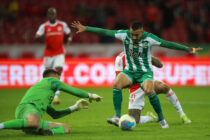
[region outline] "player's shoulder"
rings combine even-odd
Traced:
[[[68,24],[64,21],[60,20],[56,20],[58,24],[61,24],[65,26],[66,25]]]
[[[125,55],[124,51],[120,53],[116,56],[119,57],[124,57]]]
[[[50,22],[49,21],[46,21],[40,25],[43,26],[50,25]]]
[[[125,33],[127,34],[131,31],[127,30],[121,29],[123,30],[117,30],[116,33]]]
[[[152,33],[146,32],[144,32],[145,37],[154,38],[158,37]]]

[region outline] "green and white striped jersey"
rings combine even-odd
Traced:
[[[162,39],[159,38],[151,33],[145,32],[143,34],[141,38],[138,43],[134,43],[131,38],[130,34],[130,30],[110,30],[99,28],[86,26],[86,31],[101,35],[107,36],[114,37],[121,40],[123,42],[124,46],[125,55],[126,61],[126,70],[143,72],[147,72],[152,71],[152,65],[151,61],[152,59],[151,50],[152,46],[159,46],[171,49],[181,50],[185,51],[190,52],[190,48],[186,46],[172,42],[166,41]]]
[[[131,38],[129,30],[120,30],[115,32],[115,38],[119,39],[123,42],[124,46],[125,55],[126,61],[126,65],[125,69],[128,70],[134,71],[147,72],[152,71],[152,61],[151,63],[152,57],[151,50],[152,46],[156,46],[161,44],[161,39],[154,35],[150,33],[144,32],[139,42],[138,43],[134,43]]]

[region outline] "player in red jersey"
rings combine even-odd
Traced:
[[[56,19],[56,9],[54,8],[49,8],[47,12],[47,15],[48,21],[40,25],[40,26],[35,36],[35,40],[38,40],[44,36],[45,37],[46,49],[45,47],[44,58],[44,66],[46,69],[49,68],[55,68],[57,72],[61,75],[62,73],[63,68],[65,60],[65,55],[64,57],[65,51],[63,43],[64,38],[64,34],[69,35],[68,40],[68,44],[70,44],[72,39],[73,34],[72,34],[70,29],[66,23],[62,21]],[[57,91],[54,99],[52,103],[55,104],[59,104],[60,102],[58,98],[60,91]]]
[[[129,87],[130,96],[129,97],[129,105],[128,110],[129,108],[129,114],[133,116],[136,120],[137,123],[144,123],[154,121],[157,117],[153,114],[150,112],[147,113],[147,116],[141,116],[140,118],[141,111],[144,107],[145,99],[144,100],[145,94],[143,90],[140,86],[139,84],[134,84]],[[175,108],[179,114],[183,122],[183,123],[187,124],[191,123],[191,121],[186,115],[183,110],[179,101],[175,93],[176,92],[173,92],[171,88],[163,82],[158,80],[155,80],[154,84],[155,90],[157,94],[165,94],[168,99]],[[122,52],[116,57],[115,62],[115,68],[116,74],[120,73],[125,68],[126,64],[125,60],[125,56],[124,52]],[[152,64],[157,67],[160,68],[163,66],[161,62],[158,58],[152,57]],[[108,119],[108,121],[109,123],[117,125],[117,119],[115,118],[111,118],[113,119]]]

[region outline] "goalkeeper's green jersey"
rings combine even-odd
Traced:
[[[58,90],[63,91],[70,94],[83,98],[88,98],[89,96],[87,92],[80,89],[75,88],[68,85],[60,81],[59,79],[51,77],[47,77],[49,78],[44,78],[39,82],[30,88],[26,93],[22,99],[19,105],[30,103],[34,104],[37,108],[38,109],[43,112],[46,112],[47,109],[50,105],[55,95],[55,92]]]
[[[179,44],[163,40],[152,34],[153,33],[144,32],[141,38],[138,43],[134,43],[132,39],[130,34],[130,30],[110,30],[92,27],[87,26],[86,29],[86,31],[98,34],[107,36],[114,37],[122,41],[124,46],[125,58],[126,65],[125,69],[131,71],[145,72],[149,72],[152,71],[152,64],[151,60],[152,60],[151,48],[154,46],[159,46],[172,49],[181,50],[185,51],[190,52],[190,48],[186,46]]]

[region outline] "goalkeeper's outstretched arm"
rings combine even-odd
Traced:
[[[50,104],[47,109],[47,113],[54,119],[57,119],[65,116],[72,113],[72,112],[77,111],[81,109],[87,109],[88,107],[88,102],[86,100],[82,99],[81,99],[77,101],[74,105],[69,107],[65,109],[55,110],[57,109],[53,108],[54,107]]]

